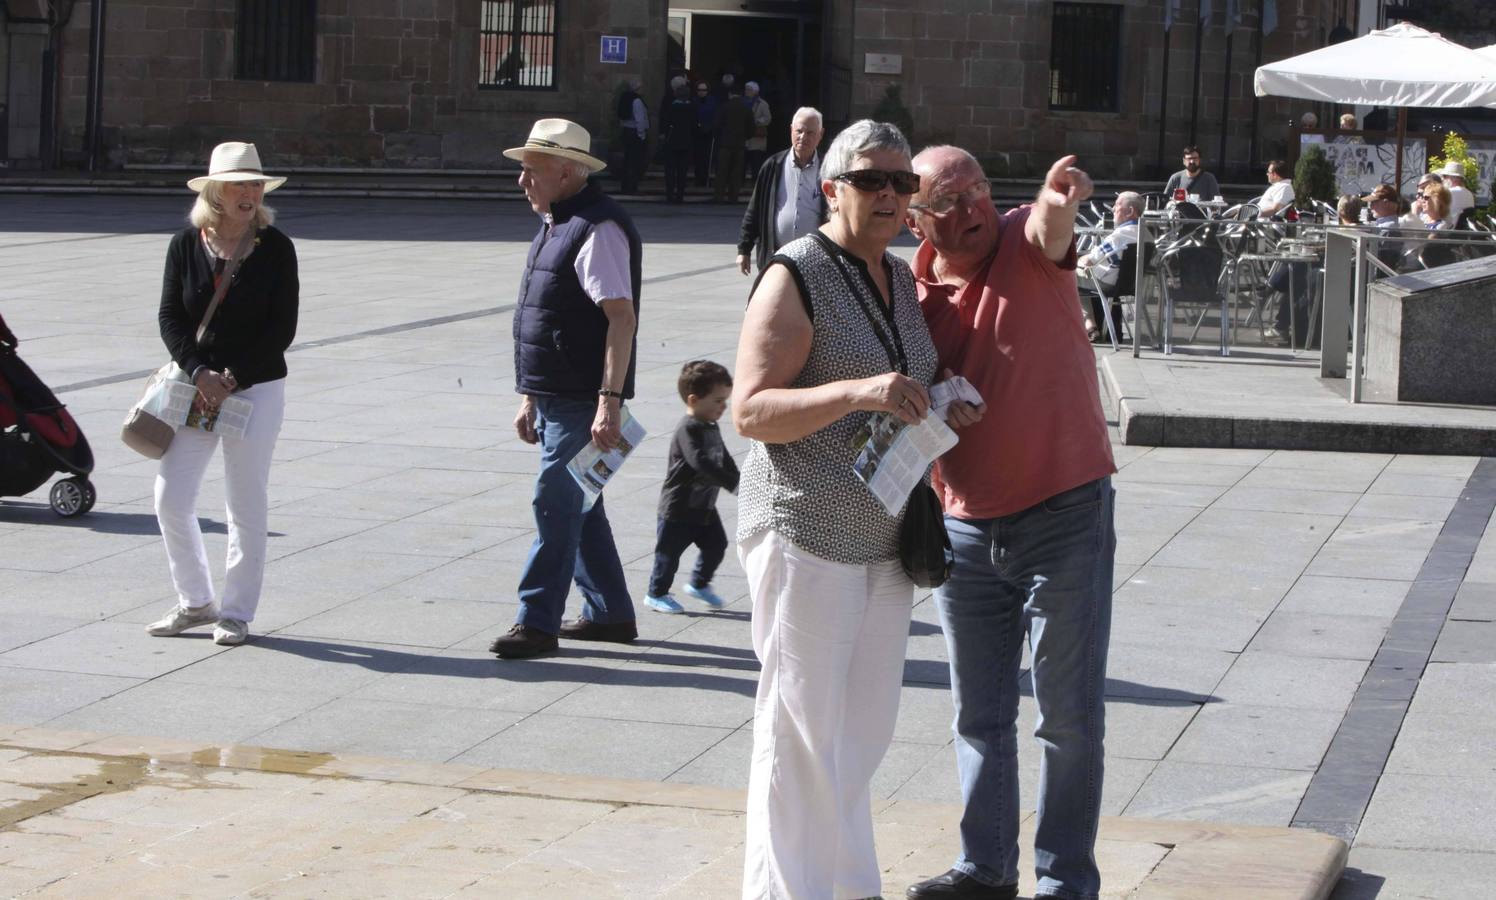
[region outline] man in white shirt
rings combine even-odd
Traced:
[[[590,444],[609,451],[622,442],[623,402],[634,395],[637,320],[642,279],[642,243],[629,215],[588,177],[604,168],[604,163],[590,154],[590,134],[580,125],[560,118],[536,121],[524,146],[504,151],[505,157],[521,162],[520,185],[542,223],[532,243],[513,316],[515,389],[523,398],[513,423],[520,441],[540,447],[540,467],[533,499],[536,533],[516,591],[519,607],[516,624],[489,647],[504,659],[524,659],[556,651],[558,639],[628,643],[637,637],[636,616],[602,497],[584,510],[582,490],[567,470],[567,463]],[[561,621],[574,581],[583,596],[581,615],[570,623]]]
[[[826,201],[820,187],[820,158],[816,150],[824,133],[822,114],[814,108],[804,107],[796,111],[792,120],[790,148],[770,156],[760,168],[755,179],[753,191],[742,221],[736,261],[741,273],[750,274],[750,255],[761,272],[779,247],[816,229],[827,220]]]
[[[1464,167],[1459,161],[1449,160],[1438,172],[1451,196],[1450,210],[1447,220],[1452,228],[1463,212],[1475,206],[1475,199],[1471,191],[1465,186]]]
[[[1268,164],[1266,176],[1269,186],[1262,196],[1256,200],[1259,210],[1259,218],[1269,218],[1282,212],[1295,201],[1295,197],[1291,179],[1292,172],[1285,160],[1273,160]]]
[[[1104,241],[1077,262],[1077,274],[1094,279],[1107,294],[1114,294],[1123,254],[1137,243],[1138,221],[1144,209],[1144,199],[1136,192],[1119,192],[1112,209],[1115,228]],[[1086,290],[1090,311],[1086,317],[1087,331],[1094,341],[1100,339],[1102,333],[1098,326],[1103,314],[1100,298]],[[1114,309],[1113,322],[1117,335],[1121,335],[1121,322]],[[1077,283],[1083,289],[1090,287],[1088,283],[1079,279]],[[1124,284],[1122,293],[1131,293],[1131,287]]]

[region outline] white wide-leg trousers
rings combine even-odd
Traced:
[[[882,890],[871,825],[870,781],[892,738],[898,709],[913,590],[898,561],[854,566],[825,560],[794,547],[775,531],[764,532],[739,545],[739,554],[752,591],[752,643],[762,666],[755,705],[753,750],[748,791],[744,900],[845,900],[878,896]]]
[[[259,602],[265,565],[268,524],[268,482],[272,456],[284,416],[285,380],[281,379],[252,386],[239,394],[254,405],[244,438],[225,438],[193,428],[180,428],[162,459],[155,483],[155,507],[169,562],[170,572],[180,605],[197,608],[214,601],[213,583],[195,506],[204,474],[218,445],[223,443],[228,537],[227,564],[220,616],[251,622]]]

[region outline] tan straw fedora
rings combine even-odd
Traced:
[[[266,176],[262,169],[260,160],[255,144],[241,142],[226,142],[215,147],[211,155],[209,173],[189,180],[186,185],[193,191],[200,192],[209,181],[230,182],[263,181],[266,194],[285,184],[287,178]]]
[[[605,169],[606,163],[590,155],[590,134],[585,128],[568,120],[556,118],[536,120],[524,146],[505,150],[502,154],[507,158],[521,162],[525,153],[544,153],[585,164],[592,173]]]

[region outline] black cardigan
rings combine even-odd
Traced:
[[[253,252],[243,261],[213,319],[205,348],[197,346],[196,330],[214,294],[213,264],[196,227],[188,227],[174,236],[168,250],[158,317],[161,336],[172,358],[189,374],[202,364],[216,370],[231,369],[241,389],[287,376],[285,353],[296,333],[299,299],[299,282],[296,254],[291,240],[272,226],[259,231]]]
[[[793,151],[786,149],[768,157],[757,173],[752,194],[741,223],[738,253],[745,256],[753,252],[756,269],[763,270],[779,247],[776,243],[776,216],[779,203],[780,174],[786,155]],[[819,197],[819,224],[825,224],[828,215],[826,199],[823,193]]]

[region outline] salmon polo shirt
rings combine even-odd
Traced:
[[[1083,324],[1074,278],[1076,256],[1073,245],[1066,259],[1055,264],[1025,238],[1024,227],[1032,206],[1023,206],[999,217],[997,249],[983,274],[959,290],[933,280],[934,249],[927,240],[918,248],[913,265],[921,306],[942,366],[966,378],[982,396],[987,408],[979,424],[958,430],[959,443],[938,460],[933,481],[947,514],[965,519],[990,519],[1020,512],[1053,496],[1116,471],[1100,399],[1095,358]]]

